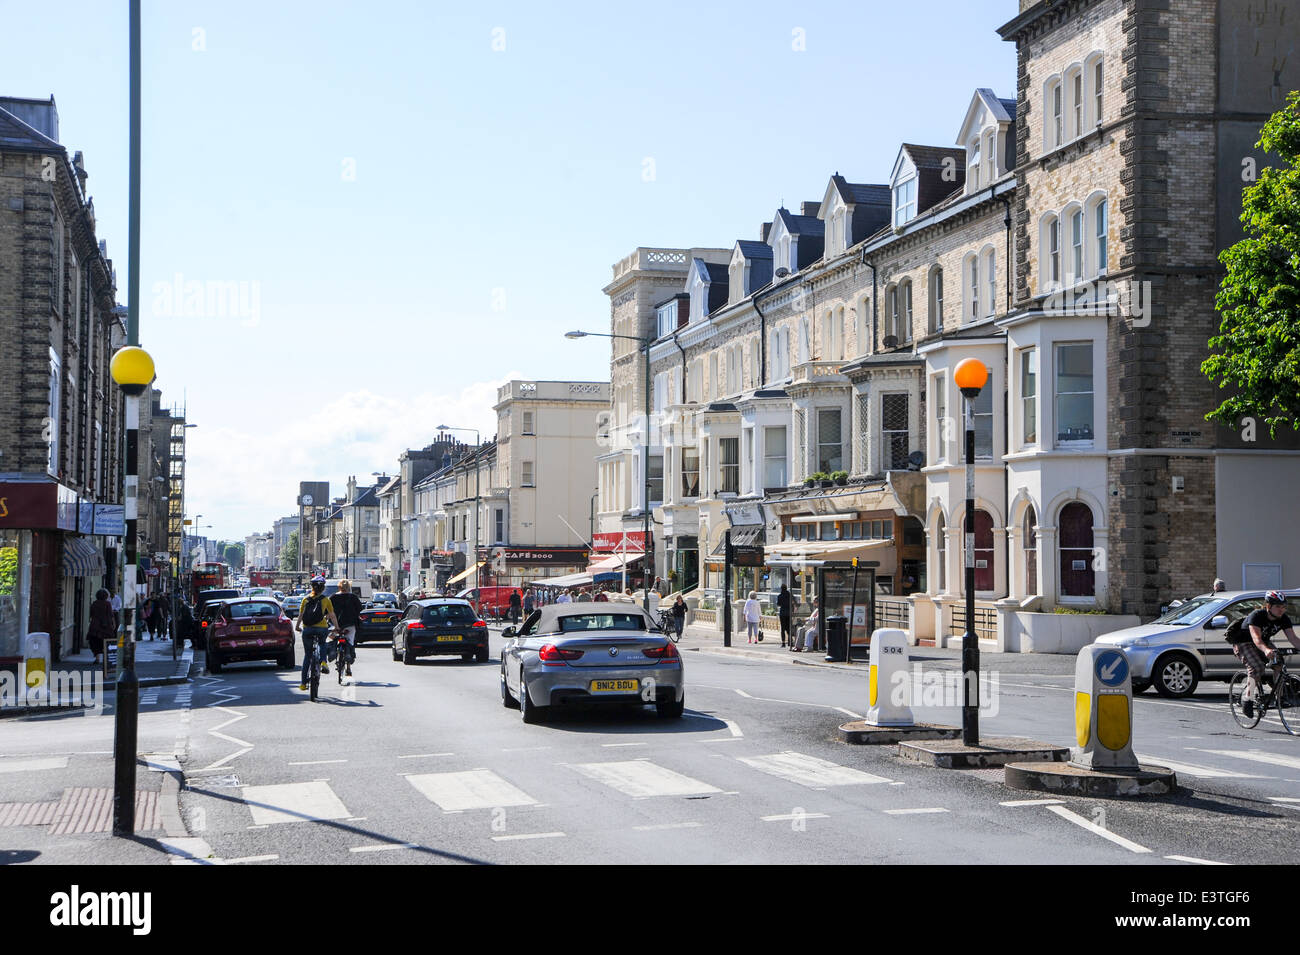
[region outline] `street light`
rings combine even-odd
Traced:
[[[642,438],[643,452],[643,502],[643,608],[649,613],[650,545],[650,432],[651,410],[650,383],[651,377],[650,346],[656,338],[652,335],[645,337],[608,333],[597,333],[576,330],[564,333],[567,339],[577,339],[587,337],[602,337],[635,341],[643,347],[645,354],[644,410],[644,426]],[[627,560],[626,550],[624,556],[624,567]]]
[[[482,445],[480,432],[473,428],[455,428],[444,424],[438,426],[436,430],[445,433],[455,431],[472,431],[476,437],[475,466],[475,499],[473,565],[474,569],[474,588],[476,593],[475,612],[480,614],[481,592],[479,573],[479,535],[480,513],[480,464],[477,459],[478,453]]]
[[[966,480],[965,535],[965,600],[966,628],[963,640],[962,659],[964,689],[963,704],[963,743],[968,746],[979,746],[978,709],[978,675],[980,665],[978,643],[974,629],[974,609],[975,577],[974,544],[975,531],[974,510],[974,463],[975,449],[973,403],[988,380],[988,368],[976,358],[967,358],[958,363],[954,371],[954,380],[965,399],[965,476]]]

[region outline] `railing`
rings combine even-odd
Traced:
[[[910,602],[906,599],[877,596],[875,602],[875,611],[872,629],[890,628],[908,631],[910,624]]]
[[[617,279],[633,269],[649,269],[672,270],[689,264],[689,250],[675,249],[645,249],[639,248],[613,266],[613,278]]]
[[[974,609],[974,630],[978,640],[996,640],[997,636],[998,621],[996,608],[991,605],[982,605],[977,603]],[[965,603],[953,604],[951,615],[951,622],[948,633],[953,636],[963,636],[967,628]]]
[[[795,366],[793,370],[793,381],[798,382],[802,381],[808,382],[820,379],[841,377],[840,369],[843,364],[843,361],[808,361]]]
[[[712,610],[704,610],[698,609],[694,611],[694,617],[693,622],[697,624],[705,624],[716,625],[717,620],[716,611]]]

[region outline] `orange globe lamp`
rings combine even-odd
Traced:
[[[982,362],[974,358],[966,358],[957,364],[954,373],[954,381],[965,397],[974,398],[982,389],[988,380],[988,369]]]

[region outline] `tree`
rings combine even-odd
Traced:
[[[293,572],[297,570],[299,547],[299,532],[295,530],[291,532],[280,554],[280,571],[285,572]]]
[[[1222,388],[1231,388],[1234,392],[1205,418],[1235,428],[1245,416],[1266,422],[1274,438],[1281,424],[1300,431],[1300,249],[1300,93],[1291,92],[1285,107],[1273,115],[1263,127],[1257,146],[1277,158],[1279,164],[1264,169],[1255,184],[1244,189],[1242,221],[1247,236],[1218,256],[1227,270],[1215,302],[1222,318],[1219,333],[1208,340],[1211,355],[1200,365],[1203,373]],[[1249,171],[1251,159],[1243,165]]]
[[[243,543],[229,543],[224,547],[223,554],[223,560],[234,569],[239,570],[243,568],[244,563],[245,549]]]

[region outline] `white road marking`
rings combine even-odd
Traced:
[[[334,759],[330,760],[324,760],[289,762],[288,766],[305,766],[344,763],[348,761],[345,759]]]
[[[815,707],[834,710],[856,719],[863,719],[862,715],[842,707],[827,704],[811,702],[758,697],[754,696],[743,690],[733,687],[733,691],[744,698],[762,702],[770,702],[790,705]]]
[[[811,756],[789,751],[772,755],[757,757],[736,757],[739,761],[759,771],[809,787],[818,787],[888,783],[888,779]]]
[[[417,848],[419,845],[412,843],[406,843],[402,844],[388,844],[372,845],[356,847],[350,847],[348,851],[353,853],[368,852],[374,852]]]
[[[1282,797],[1270,796],[1269,799],[1276,802],[1289,803],[1300,802],[1300,798],[1296,797]]]
[[[1168,768],[1180,775],[1207,778],[1269,779],[1273,777],[1253,775],[1179,762],[1148,754],[1136,754],[1140,762],[1151,763]]]
[[[243,787],[242,797],[252,813],[254,823],[269,825],[317,820],[344,819],[352,815],[326,782],[319,781],[310,782]]]
[[[1061,806],[1054,805],[1046,807],[1050,811],[1079,826],[1105,838],[1124,848],[1136,853],[1147,853],[1152,850],[1124,838]]]
[[[509,748],[503,748],[500,752],[528,752],[549,750],[553,748],[549,746],[535,746],[531,747]]]
[[[924,808],[913,808],[884,810],[884,814],[899,815],[922,814],[949,813],[949,809],[937,807],[928,807]]]
[[[472,809],[489,809],[501,807],[534,805],[537,801],[490,770],[476,769],[471,771],[405,776],[406,780],[423,795],[446,812],[456,812]]]
[[[255,824],[249,825],[246,828],[250,830],[260,830],[269,828],[269,825],[260,824]]]
[[[408,755],[399,755],[398,758],[403,759],[428,758],[439,757],[448,757],[456,754],[449,752],[444,752],[442,753],[414,754]]]
[[[8,758],[0,759],[0,773],[22,772],[66,768],[69,760],[67,756],[22,759]]]
[[[739,741],[742,737],[720,737],[720,738],[697,740],[694,742],[701,743],[711,743],[732,742]]]
[[[271,861],[275,861],[279,859],[279,854],[269,854],[265,855],[243,857],[225,860],[225,864],[239,864]]]
[[[1051,805],[1058,805],[1063,804],[1063,800],[1051,799],[1027,799],[1025,800],[1016,800],[1000,802],[1000,806],[1013,807],[1028,806]]]
[[[644,746],[649,744],[642,742],[627,742],[623,743],[610,743],[602,744],[603,747],[607,748]]]
[[[209,734],[242,748],[208,765],[205,770],[219,767],[251,751],[255,747],[252,743],[221,733],[222,729],[246,718],[246,714],[218,705],[218,702],[225,703],[237,700],[242,697],[216,687],[223,685],[224,681],[212,678],[205,678],[205,686],[219,696],[219,700],[206,705],[231,715],[232,718],[208,731]]]
[[[1256,750],[1239,751],[1235,750],[1218,750],[1202,749],[1198,751],[1209,753],[1294,769],[1300,769],[1300,757],[1282,755]]]
[[[173,754],[141,754],[139,758],[144,760],[148,770],[155,772],[180,772],[179,758]]]
[[[1194,864],[1220,866],[1225,866],[1230,864],[1228,863],[1220,862],[1178,855],[1170,855],[1165,857],[1166,859]]]
[[[186,838],[162,838],[157,841],[174,857],[170,860],[172,864],[189,864],[212,865],[222,864],[222,861],[216,858],[210,845],[204,840],[200,838],[190,837]]]
[[[697,822],[683,822],[654,825],[633,826],[634,831],[654,831],[695,828],[699,828],[703,827],[703,823]]]
[[[765,822],[790,821],[809,819],[829,818],[828,814],[820,813],[790,813],[792,814],[773,815],[760,817],[760,820]]]
[[[556,832],[533,833],[495,836],[491,837],[493,841],[509,841],[522,840],[541,839],[565,837],[565,832],[554,831]]]
[[[743,738],[743,733],[735,721],[728,719],[724,719],[723,721],[731,734],[732,738]]]
[[[645,760],[579,764],[570,764],[573,769],[594,780],[635,798],[666,796],[722,793],[721,789]]]

